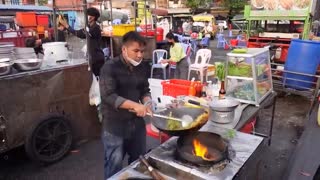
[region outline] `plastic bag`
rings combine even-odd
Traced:
[[[97,106],[101,103],[100,90],[99,83],[96,76],[94,75],[93,74],[93,78],[89,93],[89,104],[92,106]]]
[[[87,44],[85,44],[81,49],[81,50],[84,54],[85,57],[87,54]]]

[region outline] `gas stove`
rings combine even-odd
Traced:
[[[176,155],[178,137],[174,137],[151,151],[145,156],[150,164],[160,172],[167,179],[185,179],[192,180],[199,179],[222,180],[233,179],[245,163],[257,148],[262,146],[263,138],[239,132],[236,132],[234,138],[228,140],[228,146],[229,158],[216,164],[209,166],[202,166],[193,164],[184,160],[178,159]],[[113,176],[109,179],[119,179],[134,178],[151,179],[147,171],[143,164],[138,161],[136,161]],[[213,132],[225,137],[230,130],[211,126],[213,127],[203,127],[201,131]]]

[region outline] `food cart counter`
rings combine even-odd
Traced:
[[[260,151],[264,148],[263,138],[239,132],[235,132],[234,138],[229,139],[229,147],[230,161],[223,164],[216,165],[208,167],[193,165],[180,161],[175,158],[177,143],[177,138],[173,137],[148,153],[145,156],[147,160],[152,166],[158,170],[161,175],[167,179],[213,179],[211,180],[220,179],[240,179],[247,175],[246,171],[250,171],[251,167],[255,167],[257,162],[258,162],[256,158],[260,155]],[[137,160],[110,178],[111,179],[151,179],[151,177],[144,165]],[[228,133],[229,129],[219,128],[208,124],[199,131],[213,132],[225,138]]]
[[[53,162],[60,159],[67,153],[71,146],[72,142],[75,142],[86,139],[99,136],[99,123],[95,107],[90,107],[89,102],[89,90],[91,85],[92,77],[91,72],[88,71],[88,63],[84,60],[75,60],[71,64],[58,64],[55,66],[46,66],[36,70],[11,74],[0,77],[0,92],[2,96],[0,103],[0,153],[4,152],[24,144],[27,153],[31,159],[45,163],[49,162]],[[46,149],[51,141],[61,145],[49,154],[41,152],[41,148]]]

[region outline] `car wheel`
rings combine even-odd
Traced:
[[[33,126],[28,134],[26,138],[25,144],[25,148],[26,152],[30,159],[37,162],[46,164],[55,162],[59,160],[66,155],[69,151],[71,147],[72,141],[72,132],[71,127],[68,121],[62,116],[54,115],[49,117],[42,119]]]

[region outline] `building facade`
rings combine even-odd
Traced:
[[[0,0],[0,4],[11,5],[38,5],[38,0]]]

